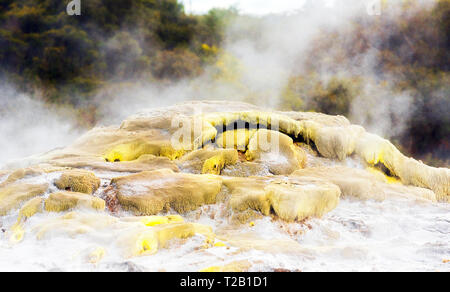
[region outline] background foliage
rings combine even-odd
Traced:
[[[234,60],[222,50],[228,24],[239,15],[236,9],[214,9],[203,15],[187,15],[182,5],[177,0],[95,0],[83,1],[81,17],[67,17],[65,0],[0,0],[0,77],[4,82],[13,83],[20,91],[32,94],[39,91],[44,102],[69,106],[79,112],[80,124],[94,125],[96,121],[96,103],[91,100],[99,90],[116,81],[143,80],[162,83],[200,76],[208,66],[215,66],[216,73],[234,82],[234,72],[224,65]],[[412,2],[405,4],[401,16],[381,20],[376,18],[355,19],[353,25],[345,30],[326,30],[314,42],[308,53],[310,61],[301,72],[293,72],[287,79],[279,104],[280,108],[287,110],[311,110],[349,116],[354,98],[367,93],[367,84],[375,84],[378,88],[389,87],[391,91],[409,92],[413,99],[413,113],[408,117],[406,129],[392,138],[408,154],[417,156],[434,165],[447,165],[450,158],[450,103],[449,99],[450,33],[450,0],[440,0],[430,9],[411,9]],[[375,47],[376,78],[364,76],[352,70],[357,56],[365,54]],[[248,16],[238,16],[248,18],[250,23],[257,23],[259,19]],[[324,79],[320,72],[326,67],[329,77]],[[244,37],[253,31],[242,31]],[[377,115],[368,118],[377,120]]]

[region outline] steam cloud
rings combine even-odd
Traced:
[[[232,81],[214,78],[216,67],[205,68],[204,74],[196,78],[163,84],[145,82],[141,80],[127,81],[127,86],[113,85],[103,90],[94,101],[98,105],[101,118],[99,124],[106,125],[118,123],[126,117],[146,108],[166,106],[182,101],[196,99],[236,100],[251,102],[263,107],[276,108],[279,104],[279,99],[289,76],[303,71],[303,63],[309,59],[308,51],[314,39],[327,28],[344,29],[352,25],[352,19],[358,15],[365,17],[378,17],[367,13],[367,3],[355,0],[341,1],[307,1],[303,10],[289,15],[268,15],[257,19],[237,17],[228,27],[221,58],[230,56],[239,64],[237,69],[231,72]],[[75,129],[74,117],[62,112],[24,95],[20,95],[11,88],[4,85],[0,99],[0,104],[2,108],[0,120],[0,165],[8,160],[46,151],[72,142],[83,130]],[[352,122],[363,125],[369,130],[388,138],[401,132],[413,108],[408,92],[394,93],[387,88],[379,89],[375,83],[364,86],[363,93],[353,101],[349,118]],[[377,80],[377,75],[375,70],[374,51],[362,56],[355,56],[353,63],[339,71],[350,74],[359,74]],[[320,75],[326,83],[331,74],[335,74],[336,68],[323,67]],[[110,41],[105,49],[111,49],[115,42]],[[390,13],[395,15],[395,4]]]
[[[45,105],[43,102],[31,98],[27,95],[18,93],[13,87],[4,84],[0,89],[0,169],[5,162],[46,151],[69,144],[80,135],[82,129],[77,128],[75,118],[70,112]]]
[[[308,61],[311,44],[322,33],[330,28],[337,30],[351,27],[356,16],[377,17],[368,13],[368,5],[375,1],[364,1],[348,0],[344,2],[325,1],[306,1],[303,10],[290,14],[274,14],[256,18],[238,17],[231,23],[227,29],[221,58],[232,57],[240,65],[231,73],[234,81],[213,78],[215,68],[206,68],[204,74],[197,78],[164,85],[141,82],[132,87],[110,90],[100,94],[102,118],[101,122],[105,124],[120,122],[123,118],[144,108],[169,105],[179,101],[195,99],[212,99],[245,101],[269,108],[278,108],[282,90],[286,85],[289,75],[303,73],[304,62]],[[372,83],[364,87],[361,95],[353,102],[349,118],[352,122],[361,124],[370,130],[388,138],[400,134],[404,127],[403,122],[407,120],[412,108],[411,99],[407,92],[395,93],[385,88],[381,89]],[[374,50],[364,55],[356,57],[344,68],[325,67],[321,69],[320,75],[324,83],[328,83],[329,76],[344,72],[349,75],[364,76],[374,80],[378,79],[375,71]],[[392,5],[390,13],[395,16],[396,5]],[[330,48],[331,55],[334,48]],[[346,42],[342,39],[337,41]]]

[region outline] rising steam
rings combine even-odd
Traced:
[[[331,1],[306,1],[302,10],[286,15],[268,15],[261,17],[235,17],[228,27],[223,47],[218,54],[218,62],[204,69],[204,73],[199,77],[164,83],[152,82],[123,78],[126,82],[116,81],[99,92],[94,102],[99,108],[99,124],[105,125],[118,123],[127,116],[145,108],[165,106],[185,100],[200,99],[233,100],[247,101],[259,106],[273,109],[279,107],[280,97],[289,77],[293,74],[303,73],[306,61],[312,62],[310,53],[311,45],[321,34],[329,28],[336,30],[345,29],[352,25],[356,16],[369,18],[378,16],[368,14],[365,2],[351,0],[343,2]],[[13,159],[45,151],[70,143],[81,132],[75,128],[74,117],[67,113],[45,105],[25,95],[21,95],[9,87],[4,85],[0,99],[1,109],[0,128],[0,163]],[[351,63],[342,68],[324,65],[321,69],[320,76],[324,83],[338,71],[352,76],[357,75],[366,77],[375,82],[363,85],[361,94],[352,101],[349,119],[354,123],[361,124],[369,130],[388,138],[400,134],[413,108],[409,92],[393,92],[389,86],[379,87],[377,82],[376,63],[373,56],[376,52],[371,51],[364,55],[355,56]],[[121,45],[114,40],[106,41],[105,50],[113,50],[115,45]],[[395,5],[390,5],[390,16],[395,17]],[[335,48],[330,46],[328,54],[332,55]],[[347,40],[338,39],[342,44]]]
[[[33,99],[27,95],[19,93],[12,87],[3,84],[0,89],[0,169],[3,163],[8,161],[43,152],[70,144],[75,138],[79,136],[82,130],[76,127],[76,123],[75,118],[70,111],[48,106],[35,98]]]

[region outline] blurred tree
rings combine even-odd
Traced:
[[[120,80],[146,78],[159,78],[167,80],[194,76],[201,73],[200,65],[205,62],[214,62],[214,58],[206,58],[201,46],[200,36],[208,36],[217,46],[220,38],[214,35],[223,29],[219,24],[223,19],[214,13],[198,24],[201,16],[187,16],[184,12],[184,6],[175,0],[92,0],[83,2],[81,16],[69,17],[66,13],[66,2],[57,0],[20,0],[14,1],[0,0],[0,75],[16,82],[19,87],[31,92],[36,85],[46,89],[47,99],[53,102],[68,102],[74,105],[80,104],[75,99],[64,95],[73,92],[83,95],[78,98],[86,99],[95,94],[97,87],[110,80]],[[211,32],[209,25],[214,28]]]

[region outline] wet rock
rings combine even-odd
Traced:
[[[0,216],[20,207],[17,229],[11,230],[15,241],[21,240],[25,232],[35,234],[37,238],[72,237],[84,234],[82,240],[97,240],[100,235],[115,248],[122,248],[124,256],[147,255],[165,247],[182,243],[187,238],[195,236],[205,237],[209,248],[215,244],[209,238],[214,236],[210,227],[187,222],[178,215],[160,216],[165,212],[186,214],[185,217],[214,222],[219,230],[215,230],[223,243],[231,249],[225,252],[256,250],[277,254],[282,253],[317,254],[335,249],[328,246],[303,246],[294,239],[320,225],[306,221],[311,217],[320,217],[336,207],[341,197],[363,200],[379,200],[399,196],[412,198],[416,201],[447,201],[449,197],[450,174],[448,169],[431,167],[405,156],[388,141],[365,131],[362,127],[351,125],[346,118],[315,113],[277,112],[260,110],[256,107],[241,103],[223,102],[190,102],[165,108],[146,110],[125,120],[120,126],[94,128],[68,147],[58,149],[20,161],[17,165],[0,172]],[[87,210],[72,212],[56,218],[53,213],[45,223],[40,221],[46,215],[30,217],[43,207],[50,211],[66,211],[81,205],[88,206]],[[344,222],[338,221],[345,229],[369,236],[371,231],[357,219]],[[64,174],[55,181],[60,190],[78,191],[52,193],[42,204],[49,185],[56,177],[55,170]],[[180,124],[189,126],[181,148],[175,147],[172,137],[177,137]],[[267,238],[263,230],[266,223],[275,225],[283,238]],[[443,242],[441,246],[423,246],[427,256],[448,250]],[[319,228],[328,240],[342,240],[332,228]],[[212,262],[210,270],[233,270],[236,266]],[[361,257],[360,253],[337,249],[343,257]],[[430,232],[444,232],[439,222],[425,229]],[[92,195],[99,187],[98,177],[102,179],[103,186],[99,192],[101,199]],[[120,217],[128,212],[144,216]],[[106,206],[115,216],[97,210],[103,210]],[[207,254],[201,245],[195,252]],[[18,164],[30,166],[23,169],[16,169]],[[371,207],[371,202],[354,205]],[[270,145],[265,149],[264,140]],[[93,261],[102,255],[100,251]],[[202,131],[196,132],[195,125]],[[275,148],[270,147],[275,140]]]
[[[233,217],[232,215],[232,220],[235,221],[240,224],[244,224],[248,223],[257,219],[261,219],[263,217],[261,213],[254,210],[248,209],[240,212],[234,212]]]
[[[230,203],[231,208],[236,212],[241,212],[250,209],[258,211],[265,215],[270,215],[271,211],[283,220],[292,221],[300,221],[308,217],[319,217],[335,208],[339,202],[340,190],[337,186],[327,181],[308,177],[287,179],[275,178],[251,177],[249,178],[224,178],[223,183],[229,190],[231,194]]]
[[[405,156],[388,141],[376,135],[368,133],[360,126],[352,125],[343,117],[312,113],[263,111],[245,103],[190,102],[162,109],[148,110],[129,118],[119,127],[102,127],[94,128],[68,147],[51,151],[28,160],[30,164],[44,163],[64,167],[107,169],[115,171],[137,171],[167,168],[177,171],[177,164],[187,162],[181,159],[194,150],[210,145],[230,147],[243,149],[247,143],[247,159],[268,165],[271,173],[287,175],[305,165],[306,154],[301,147],[293,146],[291,139],[313,145],[320,155],[325,158],[342,160],[351,155],[355,155],[376,168],[381,165],[404,184],[432,190],[436,195],[437,200],[446,202],[450,196],[450,170],[446,168],[434,168]],[[273,152],[261,148],[259,143],[264,133],[276,133],[275,137],[280,139],[280,152],[273,158]],[[220,155],[207,162],[204,172],[218,174],[227,164]],[[255,133],[244,128],[234,130],[234,124],[243,124],[250,129],[259,129]],[[174,147],[173,142],[182,137],[186,138],[180,144],[181,148]],[[180,124],[189,126],[186,132],[179,135]],[[205,161],[195,167],[195,173],[202,172]],[[138,162],[144,155],[148,158],[145,162]],[[195,114],[203,109],[208,109],[207,113]],[[231,126],[232,130],[222,132]]]
[[[100,186],[100,179],[96,177],[94,173],[89,171],[83,170],[74,169],[72,170],[68,170],[62,173],[61,177],[55,181],[55,185],[60,189],[89,194],[93,194]]]
[[[194,223],[175,222],[173,223],[159,224],[152,227],[151,228],[139,227],[126,231],[117,241],[117,245],[123,248],[125,257],[130,257],[154,254],[160,249],[166,247],[171,240],[176,239],[183,239],[191,237],[197,234],[202,234],[208,238],[213,239],[215,235],[212,232],[212,228],[207,226]]]
[[[295,180],[285,183],[272,183],[265,188],[266,196],[277,216],[286,221],[300,221],[309,217],[320,217],[332,210],[338,205],[341,192],[339,188],[334,184],[318,180]]]
[[[68,192],[64,191],[64,192],[51,193],[45,201],[45,210],[51,212],[60,212],[70,210],[77,207],[89,208],[99,210],[105,210],[105,201],[99,198],[84,193]]]
[[[254,161],[268,165],[270,172],[274,174],[283,175],[290,175],[292,172],[305,166],[306,162],[306,155],[305,151],[298,147],[294,146],[292,138],[284,134],[277,132],[263,129],[259,129],[250,139],[246,156],[249,161]]]
[[[19,212],[18,223],[22,222],[28,218],[32,217],[34,215],[43,211],[43,206],[44,198],[42,197],[38,197],[30,200],[25,203],[22,207]]]
[[[141,138],[131,142],[119,144],[107,150],[103,156],[106,161],[110,162],[133,161],[144,155],[150,155],[167,157],[171,160],[173,160],[181,157],[184,153],[183,149],[177,150],[171,146],[170,142],[165,140],[161,141],[157,141],[146,139]]]
[[[97,156],[65,156],[50,160],[53,165],[61,166],[65,166],[73,168],[89,168],[96,171],[130,172],[135,173],[135,172],[148,171],[165,168],[171,169],[174,171],[178,171],[177,165],[167,157],[162,157],[149,154],[145,154],[132,161],[122,161],[110,162],[105,160],[105,158]]]
[[[181,158],[179,164],[184,170],[194,173],[198,174],[202,173],[207,174],[220,174],[223,168],[227,166],[234,165],[238,160],[238,154],[237,150],[231,149],[219,149],[211,147],[206,147],[201,149],[193,151]]]
[[[100,198],[101,198],[105,201],[106,207],[109,211],[113,213],[117,213],[119,210],[120,206],[119,201],[117,197],[117,193],[115,190],[114,186],[111,186],[111,185],[106,187],[104,191],[100,194]]]
[[[98,231],[112,226],[118,222],[118,218],[100,212],[84,213],[73,211],[58,217],[49,219],[39,224],[31,230],[35,234],[37,239],[40,240],[51,237],[51,235],[59,235],[64,237],[68,236],[74,238],[79,235]],[[85,193],[81,195],[87,196]]]
[[[229,203],[232,209],[236,212],[241,212],[249,209],[261,212],[264,215],[270,215],[270,210],[271,206],[269,201],[266,196],[265,187],[269,184],[269,180],[264,177],[260,177],[242,178],[238,177],[234,178],[228,178],[224,177],[223,184],[228,190],[231,196]]]
[[[216,196],[220,191],[222,183],[220,177],[209,175],[199,175],[183,173],[176,173],[167,169],[146,172],[115,178],[111,182],[117,194],[117,198],[123,209],[132,211],[140,215],[152,215],[172,209],[180,213],[184,213],[195,209],[206,204],[212,204],[216,202]]]
[[[19,207],[21,203],[34,197],[44,194],[48,188],[48,184],[34,184],[22,183],[18,182],[16,183],[12,183],[3,187],[0,187],[0,216],[4,215],[11,210]]]
[[[238,162],[235,164],[226,166],[222,171],[221,173],[222,175],[240,177],[261,176],[265,176],[270,175],[269,167],[266,165],[260,163],[252,162]]]
[[[224,132],[216,137],[215,142],[220,148],[229,148],[236,149],[240,151],[246,151],[250,139],[256,131],[256,129],[237,129],[235,130],[229,130]]]
[[[166,248],[175,239],[185,239],[199,234],[213,243],[215,236],[210,226],[194,223],[185,222],[181,217],[172,215],[166,216],[129,217],[119,218],[102,213],[89,213],[71,212],[59,217],[50,219],[36,226],[33,230],[39,240],[53,236],[60,236],[65,237],[69,236],[74,238],[81,234],[88,236],[95,236],[100,231],[107,229],[110,239],[114,246],[121,250],[125,258],[155,254],[160,248]]]
[[[308,176],[328,180],[339,187],[342,193],[342,197],[350,197],[364,200],[371,199],[382,201],[388,196],[405,196],[436,201],[436,196],[432,191],[427,189],[401,185],[400,183],[391,183],[392,180],[387,180],[383,174],[379,173],[375,173],[361,169],[339,166],[331,167],[315,167],[298,170],[293,173],[290,177],[301,177]]]
[[[4,186],[6,186],[26,177],[32,177],[37,176],[42,174],[43,172],[37,168],[23,168],[21,169],[15,170],[15,171],[8,175],[8,177],[0,184],[0,188]]]
[[[364,133],[357,141],[355,151],[358,155],[364,158],[366,162],[372,165],[382,164],[394,175],[400,178],[401,182],[406,185],[412,185],[418,187],[427,188],[435,192],[437,201],[450,202],[450,169],[446,168],[439,168],[431,167],[411,158],[405,156],[390,142],[376,135],[368,133]]]
[[[386,196],[382,185],[378,182],[374,176],[366,171],[358,169],[336,166],[331,167],[317,167],[298,170],[291,175],[291,177],[303,177],[305,176],[314,177],[327,180],[337,185],[340,189],[342,193],[342,197],[350,197],[367,200],[367,199],[384,200]]]

